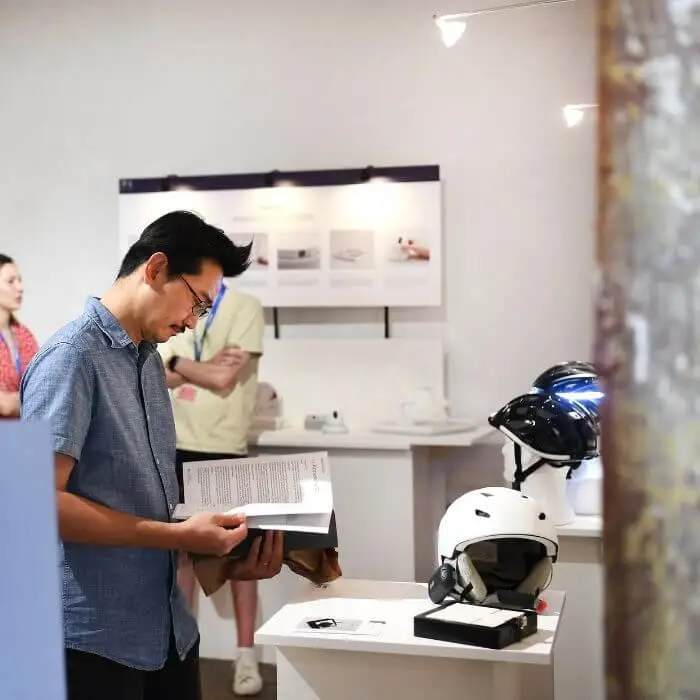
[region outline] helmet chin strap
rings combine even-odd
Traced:
[[[548,464],[557,467],[563,466],[560,464],[554,464],[542,457],[525,469],[523,469],[522,462],[522,448],[518,443],[514,443],[515,468],[514,477],[512,484],[514,490],[520,491],[523,483],[527,478],[543,465]],[[569,479],[574,470],[580,466],[581,460],[570,464],[565,478]]]
[[[512,484],[512,488],[515,490],[520,491],[523,482],[540,467],[547,463],[546,459],[541,458],[525,469],[523,469],[522,462],[522,448],[518,443],[514,443],[515,468],[514,477]]]
[[[572,464],[567,471],[566,479],[568,480],[571,479],[573,472],[581,465],[581,461],[579,461]]]

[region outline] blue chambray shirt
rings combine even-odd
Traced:
[[[179,497],[175,469],[175,429],[163,365],[155,345],[143,341],[137,348],[113,315],[95,298],[90,298],[82,315],[59,330],[39,351],[23,376],[20,395],[22,419],[50,421],[54,450],[77,459],[67,485],[67,490],[115,510],[167,522]],[[91,652],[138,669],[155,670],[164,666],[173,633],[179,656],[183,658],[199,637],[197,627],[176,584],[176,553],[155,549],[107,547],[61,542],[61,557],[65,643],[68,648]]]

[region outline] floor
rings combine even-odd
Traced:
[[[231,662],[211,659],[200,659],[202,682],[202,700],[235,700],[236,696],[232,693],[232,671]],[[274,665],[261,664],[261,673],[265,683],[262,693],[254,697],[258,700],[276,700],[276,674]]]

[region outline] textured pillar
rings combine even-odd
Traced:
[[[700,698],[700,0],[599,0],[600,132],[598,250],[601,278],[598,301],[597,362],[605,378],[608,397],[602,416],[605,528],[607,697],[612,700],[668,700]]]

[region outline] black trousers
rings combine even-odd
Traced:
[[[128,667],[98,655],[66,648],[67,700],[201,700],[201,690],[199,664],[199,640],[184,659],[180,660],[172,639],[169,654],[164,667],[155,671],[143,671]]]

